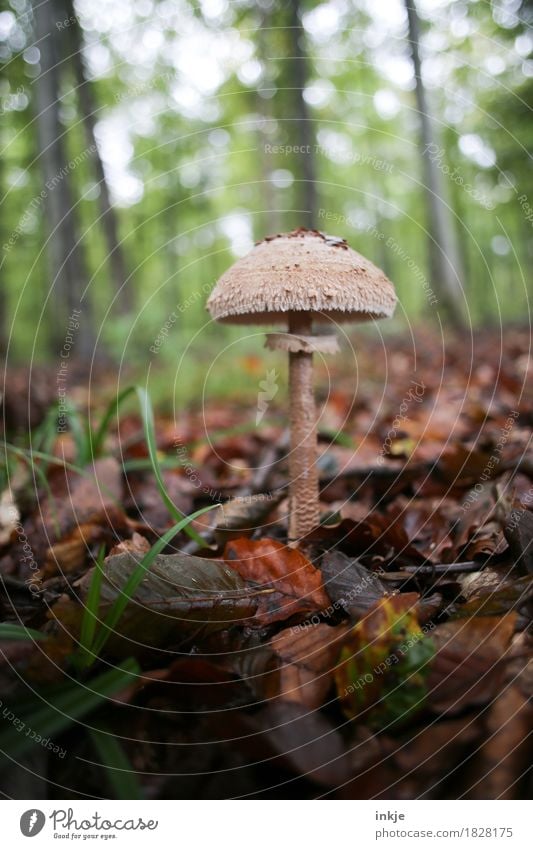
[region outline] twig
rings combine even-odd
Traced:
[[[453,564],[441,564],[418,566],[410,566],[404,567],[401,571],[380,573],[379,577],[383,580],[397,581],[422,575],[434,576],[439,575],[445,575],[449,573],[470,573],[482,570],[483,563],[471,561],[466,561]]]

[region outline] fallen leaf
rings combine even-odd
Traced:
[[[282,631],[271,640],[270,646],[276,656],[276,665],[278,672],[277,695],[287,700],[300,703],[310,709],[315,709],[322,705],[333,681],[333,674],[339,654],[339,649],[350,630],[347,626],[331,627],[322,623],[308,625],[302,625]]]
[[[530,765],[530,740],[533,723],[533,709],[518,687],[510,685],[497,697],[486,718],[486,739],[475,760],[475,771],[470,780],[470,786],[464,797],[469,799],[510,799],[519,798],[519,782],[528,772]]]
[[[457,714],[467,706],[485,704],[492,698],[500,686],[505,668],[506,655],[510,647],[517,614],[509,613],[501,617],[473,617],[467,620],[452,621],[435,627],[432,636],[437,650],[428,677],[428,705],[435,713]]]
[[[185,638],[197,640],[214,632],[241,624],[254,616],[257,606],[258,591],[247,587],[238,574],[221,561],[180,554],[157,556],[128,604],[112,638],[115,643],[117,637],[128,638],[129,652],[134,651],[134,647],[144,649],[182,642]],[[104,563],[99,616],[103,618],[138,565],[141,556],[127,552],[106,558]],[[91,569],[80,583],[81,598],[86,598],[93,571]]]
[[[348,557],[340,551],[325,552],[321,560],[321,570],[325,587],[336,609],[340,608],[354,618],[359,618],[377,601],[383,597],[389,595],[389,591],[380,579],[378,575],[365,567],[356,559]]]
[[[323,786],[334,787],[347,781],[352,775],[351,762],[342,737],[325,715],[315,711],[309,711],[303,706],[292,701],[281,700],[268,705],[258,718],[263,728],[263,734],[267,741],[279,755],[283,763],[295,773]]]
[[[337,693],[344,712],[350,718],[364,716],[370,726],[376,728],[407,720],[414,713],[423,707],[427,693],[428,664],[433,657],[435,649],[429,633],[429,627],[421,629],[416,614],[417,594],[406,593],[382,599],[369,609],[362,620],[352,628],[342,648],[335,674]]]
[[[140,534],[135,531],[132,535],[131,539],[127,539],[120,542],[111,549],[108,556],[124,553],[140,554],[142,555],[146,553],[150,550],[150,544],[148,540]]]
[[[304,555],[300,550],[290,548],[275,540],[266,538],[256,541],[241,538],[227,543],[224,552],[224,559],[229,566],[245,580],[253,582],[260,587],[272,587],[277,591],[275,595],[261,599],[257,616],[266,624],[286,619],[293,614],[320,610],[330,606],[330,600],[324,589],[321,574]]]
[[[529,573],[533,573],[533,514],[527,510],[521,509],[515,509],[510,513],[504,526],[504,533],[509,545],[517,567],[518,568]]]

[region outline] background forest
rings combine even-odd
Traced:
[[[0,346],[11,362],[58,357],[74,309],[77,319],[75,350],[77,358],[119,358],[128,363],[144,362],[152,345],[162,363],[179,357],[206,320],[205,298],[220,273],[264,235],[304,225],[339,235],[379,265],[396,284],[402,306],[395,324],[427,316],[429,321],[482,324],[523,318],[528,312],[528,277],[533,251],[533,200],[530,110],[533,98],[533,4],[528,0],[420,0],[417,10],[399,0],[331,0],[327,2],[251,0],[77,0],[10,0],[0,14],[1,193]],[[230,329],[211,328],[209,336],[215,346],[239,334]],[[248,347],[259,350],[263,340],[254,336]]]

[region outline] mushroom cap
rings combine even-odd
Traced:
[[[221,276],[208,298],[207,307],[214,319],[227,323],[258,324],[279,323],[289,311],[310,312],[314,322],[356,322],[392,316],[397,300],[393,285],[378,267],[348,246],[346,240],[324,234],[319,231],[301,228],[288,233],[268,237],[257,243],[250,253],[240,259]]]

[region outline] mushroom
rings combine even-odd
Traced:
[[[393,286],[381,270],[349,247],[346,241],[317,231],[300,228],[289,233],[270,236],[257,243],[249,254],[240,259],[223,274],[214,287],[207,302],[207,307],[214,319],[224,323],[247,324],[284,324],[289,332],[267,334],[266,348],[288,351],[291,443],[289,458],[289,539],[293,545],[319,524],[319,486],[317,465],[317,429],[312,377],[313,352],[334,353],[339,349],[335,335],[312,335],[312,323],[356,322],[392,316],[397,300]]]

